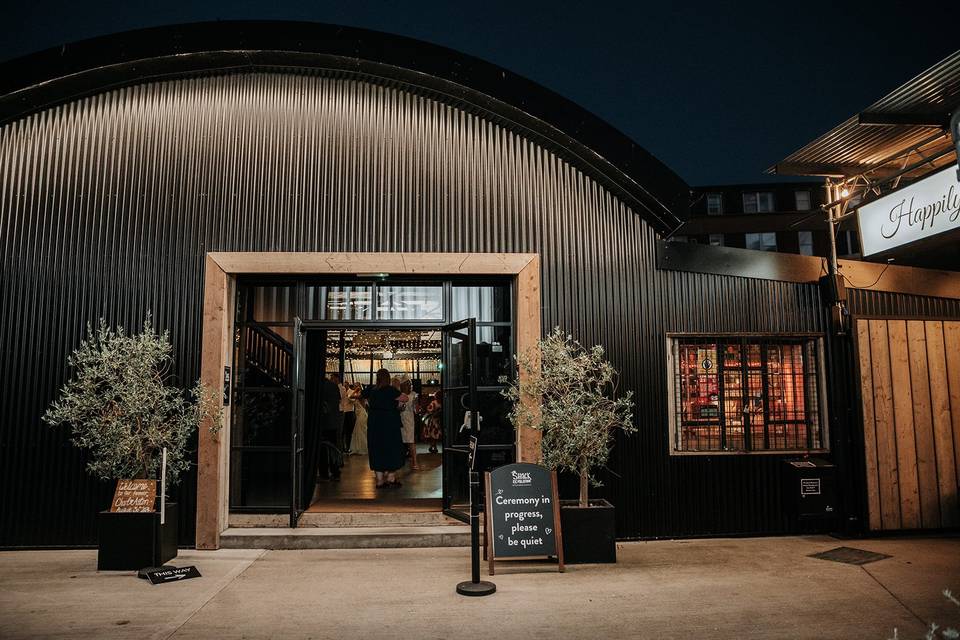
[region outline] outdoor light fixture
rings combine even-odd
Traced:
[[[849,190],[845,188],[843,188],[840,193],[841,197],[843,197],[845,198],[849,196]]]
[[[383,279],[389,277],[390,273],[378,272],[376,273],[356,273],[357,277],[379,278]]]

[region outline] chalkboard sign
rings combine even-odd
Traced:
[[[144,479],[118,479],[110,512],[155,512],[154,506],[156,497],[156,480]]]
[[[490,574],[494,576],[494,558],[513,557],[558,556],[560,572],[564,570],[563,554],[556,480],[556,474],[543,467],[528,463],[518,463],[502,466],[486,474],[486,508],[485,531]]]

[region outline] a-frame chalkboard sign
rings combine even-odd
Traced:
[[[564,571],[564,561],[556,473],[538,465],[527,463],[517,463],[502,466],[485,474],[485,549],[489,565],[489,575],[495,575],[495,559],[511,558],[557,557],[560,572]]]

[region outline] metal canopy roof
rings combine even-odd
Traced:
[[[949,153],[949,122],[951,113],[960,105],[960,51],[957,51],[893,91],[867,108],[793,153],[766,171],[770,174],[845,177],[861,174],[903,157],[905,151],[916,150],[926,157],[947,151],[927,166],[927,170],[956,161],[956,155]]]

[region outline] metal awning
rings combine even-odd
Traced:
[[[883,167],[885,172],[892,173],[918,165],[910,174],[917,172],[924,173],[957,161],[949,130],[950,115],[960,104],[960,51],[956,51],[865,109],[803,147],[767,170],[768,174],[821,176],[843,178],[879,171]],[[904,178],[914,177],[903,173]]]

